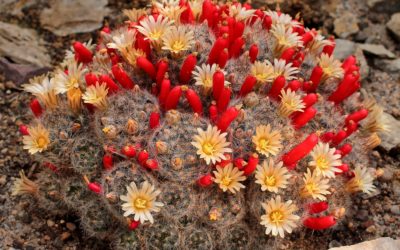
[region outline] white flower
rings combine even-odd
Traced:
[[[83,69],[83,65],[82,64],[78,64],[74,61],[68,64],[68,73],[65,72],[60,70],[56,75],[54,79],[55,85],[56,83],[55,89],[57,94],[64,93],[68,91],[72,90],[75,88],[79,88],[84,85],[85,81],[84,75],[87,71],[87,69]]]
[[[92,85],[88,87],[82,97],[85,103],[89,103],[102,110],[106,109],[108,105],[107,103],[107,99],[106,99],[108,92],[108,88],[107,88],[105,83],[96,83],[96,85]]]
[[[195,83],[195,85],[201,86],[205,89],[211,89],[213,84],[213,77],[214,73],[219,69],[217,64],[208,65],[210,64],[202,64],[200,68],[200,66],[196,66],[195,69],[192,74],[194,75]],[[225,86],[231,84],[227,81],[226,80],[224,84]],[[224,71],[220,69],[219,70],[220,71],[225,75],[225,71]]]
[[[252,75],[256,78],[259,83],[273,82],[274,73],[274,69],[272,65],[267,61],[262,62],[260,61],[255,61],[252,65],[250,70]]]
[[[218,166],[216,168],[217,170],[212,172],[215,174],[214,182],[220,185],[218,186],[224,191],[222,192],[230,191],[231,193],[235,193],[241,189],[246,187],[242,184],[240,182],[245,180],[247,178],[243,175],[243,171],[239,171],[239,169],[235,167],[231,163],[226,166],[222,167]]]
[[[266,226],[266,231],[264,232],[268,235],[271,234],[276,237],[279,233],[279,237],[284,238],[285,232],[292,233],[292,230],[297,227],[296,222],[301,218],[293,213],[297,211],[297,207],[294,203],[293,205],[292,200],[282,202],[281,197],[277,195],[276,199],[272,198],[266,203],[262,203],[262,206],[265,210],[265,214],[261,216],[261,220],[260,224]]]
[[[376,188],[373,184],[373,180],[374,180],[373,176],[369,173],[367,168],[363,168],[359,166],[357,166],[354,171],[354,177],[349,180],[346,184],[346,188],[348,192],[354,193],[357,192],[361,192],[359,191],[369,194],[371,194]]]
[[[24,144],[23,148],[27,150],[31,154],[36,154],[34,153],[45,151],[48,147],[50,143],[49,135],[49,131],[41,125],[40,124],[35,127],[31,127],[28,129],[29,135],[27,135],[23,136],[23,144]]]
[[[335,154],[336,148],[330,148],[328,144],[319,142],[314,148],[310,154],[313,160],[309,162],[309,166],[313,167],[316,174],[321,175],[328,178],[335,178],[335,172],[343,172],[339,168],[335,168],[342,165],[341,159],[341,154]]]
[[[263,12],[267,15],[271,17],[273,26],[274,25],[279,25],[279,24],[283,25],[287,28],[292,27],[297,27],[302,25],[297,21],[295,20],[292,20],[292,18],[290,15],[282,13],[279,13],[275,11],[268,10],[268,11]]]
[[[276,59],[275,57],[273,67],[274,74],[273,72],[273,79],[277,78],[279,76],[284,76],[287,82],[296,78],[295,74],[297,74],[299,73],[299,69],[291,66],[294,64],[290,63],[287,64],[285,60],[281,59]]]
[[[341,66],[341,62],[337,60],[335,60],[333,56],[330,56],[324,53],[323,52],[318,60],[319,65],[322,69],[323,71],[323,75],[321,79],[321,83],[332,77],[335,78],[339,79],[343,78],[344,72],[343,68]]]
[[[23,85],[24,90],[34,95],[44,104],[46,108],[52,109],[58,106],[58,99],[56,91],[56,85],[54,82],[54,78],[50,79],[46,76],[41,79],[39,78],[33,78],[36,80],[41,80],[41,82],[32,82],[28,84]]]
[[[281,91],[281,100],[280,104],[278,108],[278,111],[281,116],[286,117],[290,116],[292,113],[297,111],[302,112],[305,107],[305,106],[300,96],[296,94],[296,92],[289,89],[286,90],[286,92],[283,88]]]
[[[123,30],[117,34],[113,36],[112,37],[112,42],[108,43],[106,47],[116,49],[122,53],[127,50],[128,50],[134,45],[136,38],[136,32],[135,30],[131,30],[125,29],[127,30]]]
[[[257,9],[249,9],[243,8],[241,4],[234,5],[236,4],[232,4],[231,6],[230,4],[230,8],[229,12],[230,16],[235,17],[236,20],[239,21],[246,21],[250,18],[253,17],[256,10]]]
[[[124,216],[127,217],[133,214],[134,216],[134,220],[143,223],[146,221],[150,221],[150,223],[155,223],[151,212],[159,212],[161,208],[164,204],[156,201],[156,197],[162,192],[154,189],[156,188],[146,181],[141,184],[141,187],[139,190],[134,182],[131,182],[129,186],[127,186],[127,194],[120,196],[120,199],[126,202],[122,204],[122,209],[125,211]]]
[[[231,144],[226,141],[226,137],[227,133],[221,133],[217,127],[209,125],[206,131],[204,131],[200,128],[197,128],[198,134],[193,137],[194,141],[190,143],[197,148],[197,154],[209,164],[211,163],[214,164],[221,161],[226,159],[224,153],[232,152],[232,149],[227,147]]]
[[[167,17],[160,15],[155,20],[153,16],[150,16],[141,21],[140,20],[140,25],[136,26],[136,27],[141,34],[142,34],[148,39],[153,42],[158,43],[160,42],[162,37],[166,31],[170,28],[173,22],[174,21],[170,21]]]
[[[310,197],[314,199],[318,199],[323,201],[326,200],[325,194],[326,195],[330,194],[330,191],[328,191],[329,187],[329,179],[324,178],[322,175],[318,175],[317,176],[316,171],[311,172],[311,171],[308,167],[307,169],[307,173],[304,173],[304,177],[303,179],[304,183],[302,188],[299,194],[303,197]]]
[[[280,56],[283,51],[288,48],[298,47],[302,47],[303,45],[301,38],[296,32],[293,32],[292,28],[290,28],[286,29],[284,25],[280,24],[276,25],[272,25],[271,32],[273,36],[274,36],[276,40],[276,44],[274,49],[275,55]]]
[[[256,147],[257,152],[261,153],[267,157],[271,154],[272,155],[276,155],[282,147],[281,142],[281,135],[279,131],[277,130],[271,131],[271,127],[269,123],[267,126],[263,125],[257,126],[256,131],[256,135],[252,136],[252,140]]]
[[[172,26],[174,27],[169,28],[162,37],[163,45],[162,49],[171,51],[171,52],[176,54],[182,51],[185,51],[191,49],[191,48],[194,44],[194,40],[193,31],[189,31],[187,32],[184,27],[180,26],[178,27]]]
[[[278,189],[283,189],[287,187],[288,181],[291,175],[289,173],[286,167],[284,167],[282,162],[275,164],[273,159],[271,157],[268,162],[265,160],[262,165],[258,165],[255,173],[256,183],[261,185],[261,190],[264,191],[268,190],[270,192],[278,193]]]

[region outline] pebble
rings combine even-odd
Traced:
[[[73,231],[76,230],[76,225],[72,223],[68,222],[67,221],[66,226],[69,231]]]
[[[392,205],[390,209],[391,213],[395,214],[396,215],[400,215],[400,205]]]
[[[386,26],[390,32],[391,31],[398,41],[400,41],[400,13],[396,13],[392,15],[389,21],[386,25]]]
[[[368,215],[369,215],[368,211],[364,209],[361,210],[360,209],[356,215],[356,218],[361,221],[364,221],[368,219]]]
[[[344,11],[339,17],[335,19],[334,24],[334,31],[338,36],[342,38],[346,38],[353,34],[357,33],[359,30],[358,21],[357,16],[353,13],[349,11]]]
[[[3,186],[6,182],[6,175],[1,175],[0,178],[0,186]]]
[[[55,222],[51,220],[47,220],[47,223],[48,227],[53,227],[55,223]]]
[[[376,231],[376,226],[375,225],[371,225],[373,226],[368,226],[370,227],[366,228],[366,232],[371,233],[377,232]]]
[[[63,232],[60,237],[61,240],[64,241],[68,239],[69,237],[70,239],[71,234],[68,232]]]
[[[386,167],[382,170],[384,170],[383,174],[380,177],[381,180],[387,182],[391,181],[392,180],[394,175],[393,171],[390,167]]]

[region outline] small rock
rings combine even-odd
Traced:
[[[393,170],[389,167],[385,167],[383,170],[383,174],[379,177],[382,181],[389,182],[393,179],[394,174]]]
[[[55,223],[53,223],[55,222],[51,220],[47,220],[47,223],[48,227],[53,227]]]
[[[49,71],[51,69],[48,67],[40,67],[32,65],[24,64],[20,64],[12,63],[7,60],[4,58],[0,58],[0,72],[4,72],[3,73],[6,79],[7,80],[11,81],[17,84],[26,83],[31,78],[35,76],[43,74]],[[9,85],[5,87],[9,88]]]
[[[359,31],[358,20],[356,15],[351,12],[348,11],[344,11],[339,17],[335,19],[334,24],[334,31],[338,36],[342,38],[346,38],[353,34],[357,33]]]
[[[400,181],[396,181],[398,180],[394,181],[393,180],[392,186],[394,195],[398,197],[400,197]]]
[[[359,249],[368,250],[389,250],[400,249],[400,240],[395,240],[391,238],[387,237],[383,237],[369,241],[367,241],[353,245],[349,246],[345,246],[336,248],[332,248],[329,250],[361,250]]]
[[[42,67],[50,66],[50,57],[44,45],[44,41],[40,39],[36,31],[32,29],[21,28],[20,26],[13,24],[2,22],[0,22],[0,56],[5,56],[10,58],[15,62],[23,64],[30,64]]]
[[[340,60],[343,60],[349,56],[355,53],[356,48],[356,44],[353,42],[349,40],[341,39],[336,39],[335,42],[336,44],[334,52],[334,57]]]
[[[77,0],[60,0],[58,1],[52,1],[49,8],[43,10],[40,15],[40,22],[43,28],[47,29],[59,36],[65,36],[71,34],[77,33],[90,32],[99,29],[102,25],[103,19],[110,9],[106,8],[107,0],[87,0],[83,1]]]
[[[63,232],[60,237],[61,240],[64,241],[68,239],[69,237],[70,239],[71,234],[68,232]]]
[[[361,79],[365,79],[368,77],[369,73],[370,70],[366,59],[361,48],[357,47],[357,48],[354,54],[355,55],[360,66],[360,71]]]
[[[356,218],[361,221],[364,221],[368,219],[368,211],[364,209],[360,210],[359,210],[356,215]]]
[[[392,15],[390,20],[389,21],[386,25],[386,26],[393,34],[398,41],[400,41],[400,13],[396,13]]]
[[[0,187],[4,185],[6,182],[6,175],[1,175],[0,178]]]
[[[365,231],[369,233],[373,233],[376,232],[376,226],[375,225],[371,225],[373,226],[369,226],[368,229],[367,227]]]
[[[76,225],[72,223],[68,222],[66,224],[67,229],[71,231],[74,231],[76,229]]]
[[[400,142],[400,122],[391,115],[387,113],[384,112],[383,115],[384,120],[386,120],[389,127],[388,131],[385,133],[380,134],[381,139],[382,141],[380,146],[384,148],[387,151],[389,151],[398,146],[399,146]]]
[[[400,205],[392,205],[390,209],[391,213],[395,214],[396,215],[400,215]]]
[[[377,61],[376,66],[380,69],[385,71],[389,73],[399,73],[400,69],[400,58],[393,60],[381,60]]]
[[[396,58],[395,54],[394,54],[390,51],[386,49],[383,45],[379,44],[359,44],[358,46],[366,53],[372,55],[376,57],[382,58],[386,58],[391,59]]]

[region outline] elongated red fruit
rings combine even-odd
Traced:
[[[314,31],[312,30],[303,34],[301,40],[303,41],[303,45],[305,46],[314,39]]]
[[[201,115],[203,114],[203,109],[202,105],[201,100],[195,91],[191,89],[187,89],[185,93],[185,96],[189,103],[194,113]]]
[[[211,64],[217,63],[218,57],[225,48],[227,48],[228,45],[227,34],[225,34],[221,37],[217,38],[217,39],[214,44],[210,51],[208,59],[208,63]]]
[[[73,43],[73,47],[75,52],[75,60],[80,63],[88,63],[92,62],[93,57],[93,53],[81,43],[77,41]]]
[[[209,108],[209,112],[210,120],[214,123],[216,123],[218,118],[218,110],[215,102],[213,101],[210,107]]]
[[[241,52],[242,49],[245,43],[244,39],[241,37],[239,37],[234,40],[229,49],[229,56],[232,58],[236,58],[240,56]]]
[[[233,38],[235,39],[242,36],[244,31],[245,25],[243,21],[236,21],[234,25],[233,34]]]
[[[156,76],[156,71],[154,66],[146,57],[142,56],[141,56],[137,58],[137,66],[144,71],[149,75],[151,79],[155,80]]]
[[[253,44],[249,49],[249,55],[251,63],[254,63],[256,61],[258,54],[259,50],[257,45],[255,44]]]
[[[220,68],[224,68],[225,67],[227,62],[229,58],[229,54],[228,49],[225,48],[221,53],[219,57],[218,58],[218,62],[217,62]]]
[[[358,123],[351,121],[346,125],[346,126],[345,130],[347,135],[347,137],[351,135],[353,133],[358,129]]]
[[[284,50],[281,55],[280,58],[281,59],[285,60],[287,63],[292,61],[293,56],[295,55],[296,51],[294,48],[288,48]]]
[[[99,77],[99,82],[102,83],[106,83],[108,89],[108,93],[111,94],[115,93],[119,91],[119,87],[118,86],[111,77],[105,74]]]
[[[341,172],[335,172],[335,175],[337,175],[345,173],[349,171],[349,167],[347,164],[343,164],[341,165],[335,168],[337,168],[341,170]]]
[[[351,114],[346,117],[345,122],[347,124],[349,124],[350,121],[352,121],[356,123],[364,119],[368,116],[368,110],[366,109],[362,109],[360,110],[355,112]]]
[[[353,93],[359,88],[359,84],[357,84],[357,81],[359,77],[358,73],[350,73],[345,75],[343,79],[338,85],[337,89],[329,96],[328,100],[331,101],[335,102],[335,104],[338,104]]]
[[[19,127],[19,132],[23,135],[29,135],[29,131],[27,130],[29,130],[27,126],[23,124],[22,123]]]
[[[352,150],[352,148],[351,144],[345,143],[347,144],[345,144],[339,149],[341,152],[341,154],[342,158],[349,154]]]
[[[316,91],[317,88],[320,83],[323,73],[323,68],[318,65],[316,66],[315,66],[310,77],[310,80],[312,83],[311,87],[309,91],[313,92]]]
[[[148,152],[145,150],[141,151],[140,151],[137,156],[137,158],[138,162],[142,165],[144,165],[147,160],[148,160],[149,156]]]
[[[122,148],[121,153],[129,158],[132,158],[136,156],[136,151],[135,147],[131,145],[127,145]]]
[[[347,133],[343,130],[341,130],[337,133],[336,133],[332,140],[332,144],[335,146],[339,145],[347,136]]]
[[[245,96],[252,91],[257,81],[256,77],[255,77],[252,75],[248,75],[243,83],[239,92],[239,95],[243,97]]]
[[[265,15],[263,19],[262,25],[263,23],[263,28],[267,30],[270,30],[272,26],[272,20],[271,16],[267,15]]]
[[[108,170],[112,169],[113,165],[113,159],[111,155],[106,154],[106,155],[103,156],[103,168],[107,170]]]
[[[202,187],[207,187],[213,184],[213,182],[211,174],[207,174],[202,176],[197,180],[198,185]]]
[[[234,166],[240,170],[241,170],[245,167],[247,163],[245,162],[243,158],[236,158],[234,161]]]
[[[306,125],[311,119],[313,119],[317,112],[317,110],[312,107],[309,107],[305,109],[304,112],[301,112],[295,116],[292,120],[293,125],[295,129],[299,129]]]
[[[36,117],[40,117],[43,112],[43,110],[38,100],[38,98],[37,100],[36,98],[32,100],[29,105],[32,112],[35,116]]]
[[[155,170],[158,169],[158,162],[154,159],[150,159],[146,160],[146,161],[144,165],[145,167],[151,170]]]
[[[285,77],[281,75],[282,76],[279,76],[275,79],[269,92],[268,95],[271,98],[277,100],[279,99],[279,96],[286,82],[286,81]]]
[[[318,217],[310,217],[304,220],[303,223],[304,226],[310,229],[317,230],[322,230],[327,229],[335,225],[336,223],[334,216],[330,215],[326,216]]]
[[[333,36],[332,36],[330,37],[329,38],[330,44],[325,45],[323,49],[322,53],[324,53],[330,56],[333,54],[334,50],[336,45],[335,40]]]
[[[217,101],[217,107],[219,112],[221,112],[225,111],[229,104],[231,97],[231,89],[227,87],[224,87],[223,90],[222,90],[218,100]]]
[[[140,221],[131,220],[131,222],[129,224],[129,230],[134,230],[139,227],[140,223]]]
[[[285,154],[282,158],[283,163],[290,169],[294,169],[298,161],[300,160],[310,153],[311,151],[318,142],[318,136],[314,133],[312,133],[302,142],[294,147],[292,150]]]
[[[165,78],[165,74],[167,73],[169,67],[168,62],[164,60],[160,60],[160,62],[158,64],[156,76],[156,81],[157,85],[161,85],[162,80]]]
[[[179,76],[179,81],[180,79],[181,84],[188,84],[192,76],[192,72],[194,69],[197,63],[197,58],[195,53],[193,53],[187,56],[187,57],[184,61],[181,68]]]
[[[165,102],[165,110],[176,109],[177,106],[182,93],[182,89],[181,86],[175,86],[168,94],[168,95]]]
[[[153,129],[159,126],[160,122],[160,114],[157,112],[152,112],[150,115],[149,121],[149,125],[150,129]]]
[[[133,88],[135,84],[134,83],[128,75],[120,66],[116,64],[117,65],[112,66],[112,72],[115,79],[120,83],[123,88],[127,89],[131,89]]]
[[[334,135],[334,133],[332,132],[327,132],[325,133],[320,136],[320,140],[323,142],[327,143],[329,142],[333,139]]]
[[[97,194],[101,193],[102,189],[99,183],[93,182],[87,184],[88,189],[95,193],[99,193]]]
[[[310,94],[309,94],[302,98],[303,104],[304,102],[305,108],[306,108],[310,107],[316,103],[318,99],[318,96],[316,94],[312,93]]]
[[[163,107],[165,106],[165,103],[168,95],[170,91],[170,85],[171,87],[170,80],[167,78],[165,78],[162,82],[158,98],[159,100],[160,105]]]
[[[88,86],[95,85],[96,85],[96,84],[99,80],[96,74],[92,73],[87,73],[85,76],[86,85]]]
[[[181,23],[185,24],[189,24],[193,23],[194,19],[193,11],[192,10],[188,1],[181,1],[180,6],[185,9],[182,13],[180,17],[180,19]]]
[[[225,132],[234,119],[235,120],[239,113],[239,111],[234,107],[230,107],[222,114],[217,123],[217,127],[223,132]]]
[[[138,32],[136,36],[135,47],[136,48],[142,50],[144,52],[145,52],[147,58],[149,58],[151,52],[151,48],[150,41],[151,40],[145,39],[145,36]],[[157,18],[154,19],[157,20]]]
[[[356,64],[357,60],[356,59],[353,55],[351,55],[345,59],[342,64],[342,68],[343,68],[346,73],[350,67]]]
[[[221,71],[219,70],[215,72],[213,76],[213,86],[212,84],[213,90],[213,97],[218,103],[218,100],[224,88],[225,78],[224,73]]]
[[[296,91],[302,87],[302,80],[293,80],[289,82],[286,88],[286,90],[291,89],[289,90]]]
[[[243,174],[247,176],[253,173],[255,170],[258,164],[259,160],[259,158],[257,154],[253,154],[249,157],[248,162],[243,169]]]
[[[329,207],[328,203],[326,201],[322,201],[320,202],[310,203],[308,206],[308,212],[311,214],[322,213],[320,212],[326,211]]]

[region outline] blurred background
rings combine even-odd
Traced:
[[[0,249],[91,249],[108,248],[107,243],[87,240],[79,229],[79,221],[72,215],[56,217],[45,214],[23,200],[11,196],[10,188],[20,169],[25,169],[28,176],[38,167],[22,149],[18,125],[26,121],[28,95],[21,91],[21,85],[33,76],[45,73],[61,62],[73,41],[97,40],[98,30],[107,25],[112,28],[126,20],[122,13],[122,9],[141,8],[152,5],[149,1],[143,0],[128,1],[108,0],[55,0],[51,1],[35,0],[0,0]],[[385,110],[385,115],[390,122],[391,130],[382,140],[382,144],[371,153],[371,165],[384,169],[384,174],[377,180],[378,192],[371,196],[358,197],[354,202],[354,215],[333,231],[323,233],[317,232],[313,235],[314,245],[319,249],[351,244],[379,237],[399,238],[400,230],[400,138],[400,0],[281,0],[278,1],[283,12],[289,13],[293,16],[299,13],[306,27],[319,29],[324,36],[334,35],[336,42],[335,56],[342,60],[352,54],[356,55],[360,64],[363,88],[375,97]],[[252,6],[275,9],[277,1],[267,0],[253,0]]]

